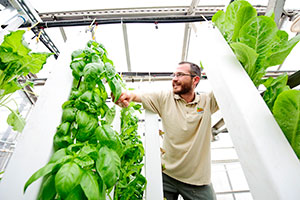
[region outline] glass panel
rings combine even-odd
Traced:
[[[155,24],[127,24],[128,35],[129,39],[129,46],[131,58],[132,71],[149,72],[149,71],[156,72],[163,72],[174,71],[181,59],[182,46],[184,30],[184,23],[179,24],[158,24],[156,30]]]

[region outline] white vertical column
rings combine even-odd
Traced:
[[[145,170],[147,182],[146,193],[146,199],[149,200],[162,200],[163,198],[162,183],[162,176],[161,163],[160,150],[159,131],[158,118],[157,114],[147,111],[145,111],[145,166]]]
[[[62,52],[57,61],[51,66],[46,66],[54,68],[47,81],[42,92],[37,101],[27,121],[23,131],[20,136],[15,150],[5,171],[4,176],[0,183],[0,199],[7,200],[27,199],[30,200],[36,199],[37,197],[42,179],[40,179],[29,186],[25,194],[23,194],[23,189],[26,182],[33,173],[48,163],[49,159],[53,152],[53,137],[56,132],[56,127],[60,124],[62,113],[62,104],[68,99],[72,85],[73,78],[71,70],[69,66],[71,59],[71,53],[74,49],[69,48],[70,44],[65,44],[65,48]]]
[[[254,199],[259,200],[264,200],[268,199],[277,200],[295,200],[300,198],[300,163],[270,111],[254,85],[247,74],[218,30],[203,22],[198,29],[199,47],[199,56],[207,74],[228,129],[236,149]]]

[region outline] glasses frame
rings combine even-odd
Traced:
[[[184,76],[188,76],[192,77],[192,78],[197,76],[198,75],[190,74],[183,73],[179,73],[175,74],[177,73],[173,73],[169,76],[171,77],[175,78],[173,77],[178,77],[179,78]]]

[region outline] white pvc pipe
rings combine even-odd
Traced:
[[[158,115],[146,110],[145,113],[145,172],[147,181],[146,192],[146,200],[162,200],[163,198],[162,176],[160,150],[159,132]]]
[[[72,76],[72,72],[69,66],[71,59],[71,52],[76,49],[69,48],[72,44],[66,43],[64,48],[56,63],[51,66],[53,69],[29,117],[17,143],[16,148],[8,164],[3,177],[0,183],[0,200],[17,200],[21,199],[26,200],[31,200],[36,199],[40,188],[42,178],[30,185],[24,195],[23,193],[24,185],[31,175],[46,164],[53,153],[53,137],[56,131],[56,127],[60,124],[62,113],[62,104],[68,99],[71,89],[73,77]],[[82,42],[82,38],[80,38],[78,43]]]
[[[6,7],[4,10],[0,11],[0,25],[6,24],[7,23],[12,19],[18,15],[18,14],[17,10],[11,7]]]
[[[298,200],[300,197],[300,163],[298,159],[267,106],[249,77],[237,59],[229,46],[221,34],[217,29],[206,23],[201,23],[198,29],[199,47],[199,56],[206,72],[221,111],[237,152],[252,194],[255,200]]]
[[[4,29],[0,31],[0,44],[1,44],[3,40],[5,35],[10,33],[10,31],[14,31],[18,29],[22,24],[26,22],[27,18],[28,17],[21,15],[17,15],[19,16],[14,17]]]

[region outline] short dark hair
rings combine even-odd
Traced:
[[[184,64],[189,64],[190,66],[190,73],[193,75],[199,76],[201,79],[201,69],[198,65],[191,62],[185,61],[181,61],[179,64],[179,65]]]

